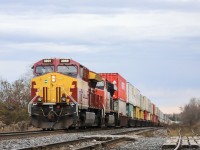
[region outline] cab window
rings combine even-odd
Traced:
[[[57,72],[67,75],[74,77],[78,76],[77,75],[77,66],[71,65],[67,65],[69,66],[63,65],[65,66],[57,66]]]
[[[104,88],[104,81],[99,81],[101,82],[97,82],[96,87],[96,88],[101,89],[103,90]]]
[[[47,73],[54,72],[54,66],[44,66],[40,65],[42,66],[37,66],[35,72],[37,75],[42,75]]]

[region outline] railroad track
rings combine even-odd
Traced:
[[[107,135],[99,136],[101,135],[96,136],[82,137],[82,138],[70,141],[61,142],[44,145],[32,147],[29,147],[21,149],[22,150],[26,150],[35,149],[33,150],[40,149],[59,149],[64,147],[66,150],[69,149],[83,150],[96,149],[102,149],[104,148],[109,149],[114,145],[117,143],[125,142],[130,141],[134,141],[136,140],[132,137],[124,136],[121,135],[126,135],[132,133],[140,134],[145,132],[149,132],[150,131],[155,130],[155,128],[148,128],[150,129],[142,128],[138,129],[136,129],[132,131],[120,132],[112,134],[105,136]]]
[[[162,149],[171,149],[178,150],[186,148],[191,149],[199,149],[200,145],[200,137],[196,134],[195,134],[193,130],[191,130],[194,136],[183,136],[183,135],[181,128],[178,132],[178,137],[171,137],[171,138],[167,140],[165,144],[163,144]]]
[[[78,129],[63,130],[59,129],[60,130],[39,130],[31,131],[15,132],[10,132],[0,133],[0,141],[3,140],[7,140],[19,138],[27,138],[35,136],[42,136],[54,134],[61,134],[70,133],[85,132],[89,131],[93,130],[91,131],[97,131],[101,129],[97,128],[99,129],[95,128],[89,128],[87,129],[80,129],[76,130]],[[109,129],[104,129],[102,130],[107,130],[112,128],[107,128]]]
[[[0,133],[0,140],[7,140],[19,138],[29,138],[35,136],[41,136],[45,135],[58,134],[65,133],[65,130],[60,130],[50,131],[36,130],[37,131],[32,131],[16,132],[12,132]]]

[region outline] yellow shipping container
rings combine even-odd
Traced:
[[[140,108],[139,107],[135,107],[134,110],[134,118],[139,119],[140,119]]]
[[[150,116],[150,121],[153,121],[153,117],[151,113]]]
[[[140,110],[140,119],[143,120],[144,120],[144,111]]]

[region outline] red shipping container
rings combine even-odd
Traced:
[[[144,111],[144,120],[149,120],[147,119],[148,117],[148,112],[146,111]]]
[[[114,83],[117,87],[117,92],[116,90],[113,96],[114,101],[115,100],[119,99],[123,101],[124,101],[128,100],[126,98],[126,79],[123,78],[120,74],[116,73],[100,73],[101,76],[106,79],[112,83]]]
[[[155,115],[153,115],[153,121],[154,123],[158,123],[158,117]]]

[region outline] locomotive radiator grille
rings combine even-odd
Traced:
[[[60,87],[56,87],[56,100],[57,104],[59,102],[61,102],[61,88]]]

